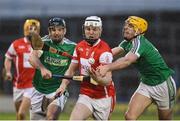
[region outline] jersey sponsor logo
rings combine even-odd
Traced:
[[[68,64],[68,59],[59,59],[51,57],[46,57],[44,61],[46,63],[51,64],[49,65],[60,66],[67,66]]]

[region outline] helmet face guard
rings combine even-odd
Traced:
[[[83,36],[87,42],[91,45],[92,45],[100,38],[101,34],[101,32],[99,36],[99,37],[94,39],[90,38],[85,35],[85,27],[89,27],[90,26],[95,27],[99,27],[101,31],[102,29],[102,22],[100,17],[96,16],[90,16],[86,18],[82,28],[83,32]]]
[[[29,36],[32,31],[35,31],[30,29],[32,29],[32,27],[36,27],[36,28],[38,32],[39,35],[40,31],[40,22],[38,20],[32,19],[27,19],[24,24],[24,36]]]
[[[140,34],[143,34],[147,31],[148,25],[147,21],[145,19],[135,16],[129,16],[127,20],[125,21],[128,22],[133,25],[134,29],[136,32],[139,31],[140,31]]]

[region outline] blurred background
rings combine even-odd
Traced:
[[[74,41],[74,42],[78,42],[82,37],[82,25],[86,17],[92,15],[96,15],[101,17],[103,22],[103,29],[102,38],[105,39],[110,46],[112,48],[116,46],[121,42],[122,38],[121,32],[124,21],[128,16],[133,15],[139,16],[144,18],[148,21],[149,25],[148,30],[145,35],[158,49],[164,58],[167,63],[171,68],[175,70],[174,78],[177,84],[177,88],[179,88],[180,82],[180,41],[180,19],[180,0],[35,0],[0,0],[0,69],[3,74],[3,69],[4,55],[10,45],[12,41],[23,36],[23,24],[27,18],[34,18],[38,19],[41,23],[41,37],[48,33],[47,28],[49,18],[54,17],[61,17],[65,19],[67,26],[67,33],[66,37]],[[139,84],[137,71],[132,67],[119,71],[113,72],[113,79],[115,83],[117,94],[117,103],[127,103]],[[13,112],[14,108],[12,102],[12,83],[9,81],[3,79],[3,76],[1,76],[0,81],[0,112]],[[78,96],[79,86],[78,82],[73,82],[70,86],[70,100],[76,100]]]

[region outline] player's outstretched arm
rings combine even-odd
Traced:
[[[12,64],[12,60],[7,58],[6,56],[4,63],[5,71],[5,80],[12,80],[13,76],[12,78],[11,68]]]
[[[98,67],[99,72],[101,76],[105,76],[107,72],[110,72],[115,70],[122,69],[127,67],[133,63],[138,59],[138,56],[135,54],[131,52],[130,52],[125,55],[125,56],[118,59],[114,62],[107,65],[101,66]]]
[[[47,69],[46,68],[40,61],[39,58],[41,55],[43,53],[39,50],[33,50],[33,51],[30,56],[29,61],[31,65],[35,68],[40,69],[42,77],[45,79],[48,79],[52,77],[52,73]]]
[[[124,51],[121,47],[115,47],[111,49],[113,56],[116,56],[121,54],[125,52]]]

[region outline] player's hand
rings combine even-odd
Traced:
[[[41,68],[40,71],[41,69],[41,74],[44,79],[48,79],[52,78],[52,74],[50,70],[49,72],[49,70],[45,68]]]
[[[109,85],[112,79],[112,74],[109,72],[107,72],[105,76],[102,76],[99,71],[99,69],[93,70],[95,69],[89,68],[89,74],[91,77],[91,79],[92,77],[94,81],[95,81],[100,85],[105,86]]]
[[[11,72],[7,72],[5,76],[5,80],[12,80],[13,79],[12,74]]]
[[[56,98],[61,96],[65,91],[66,90],[66,86],[61,84],[60,86],[56,91],[56,93],[54,99],[56,99]]]
[[[107,65],[102,65],[104,66],[100,65],[97,69],[100,75],[103,77],[106,75],[109,70],[109,66]]]
[[[101,80],[101,74],[100,76],[99,70],[96,70],[90,67],[88,70],[88,72],[91,78],[96,81],[98,82],[98,80]]]

